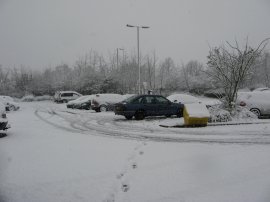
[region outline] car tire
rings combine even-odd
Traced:
[[[84,107],[85,110],[90,110],[92,108],[89,106]]]
[[[14,105],[10,105],[9,107],[9,111],[15,111],[15,106]]]
[[[137,111],[135,114],[135,119],[138,120],[143,120],[145,118],[145,114],[144,111]]]
[[[262,116],[261,115],[261,114],[260,110],[256,108],[253,108],[249,110],[256,115],[258,117]]]
[[[131,120],[133,116],[126,116],[124,117],[128,120]]]
[[[106,112],[107,111],[107,107],[105,105],[101,105],[99,109],[100,112]]]
[[[183,117],[183,111],[181,111],[177,113],[176,116],[179,118]]]

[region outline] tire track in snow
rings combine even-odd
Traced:
[[[136,129],[134,130],[125,126],[122,127],[114,124],[115,119],[108,119],[102,120],[102,117],[95,116],[96,120],[88,120],[94,117],[89,117],[89,114],[75,113],[69,113],[65,111],[58,111],[52,108],[50,112],[49,109],[47,112],[56,116],[58,116],[66,121],[70,124],[71,128],[68,128],[51,122],[47,119],[41,116],[38,109],[35,113],[40,119],[46,122],[59,128],[73,132],[77,132],[81,133],[108,137],[130,139],[144,141],[168,142],[189,143],[205,143],[209,144],[213,143],[224,144],[263,144],[267,145],[270,144],[270,135],[265,133],[257,134],[248,133],[247,135],[240,132],[239,134],[229,135],[226,133],[214,134],[206,134],[206,133],[190,131],[191,132],[176,130],[169,130],[165,133],[161,130],[154,131],[150,130],[146,130],[143,128]],[[78,115],[82,117],[78,118]],[[97,133],[93,133],[94,130]]]

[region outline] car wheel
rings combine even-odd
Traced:
[[[14,105],[10,105],[9,107],[9,111],[15,111],[15,106]]]
[[[101,105],[100,108],[100,112],[106,112],[107,111],[107,107],[105,105]]]
[[[261,113],[259,109],[254,108],[249,110],[254,113],[257,117],[260,117],[261,115]]]
[[[143,120],[145,118],[145,114],[144,111],[137,111],[135,114],[135,119],[138,120]]]
[[[128,120],[131,120],[133,116],[126,116],[124,117]]]

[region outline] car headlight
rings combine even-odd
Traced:
[[[6,114],[4,114],[6,113],[2,114],[2,118],[7,118]]]

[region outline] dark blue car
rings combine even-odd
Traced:
[[[121,115],[125,116],[126,119],[130,119],[134,116],[136,120],[141,120],[148,116],[165,116],[169,117],[173,115],[180,117],[184,116],[183,115],[183,104],[177,103],[173,103],[164,97],[160,95],[135,95],[119,103],[115,104],[114,111],[116,115]]]

